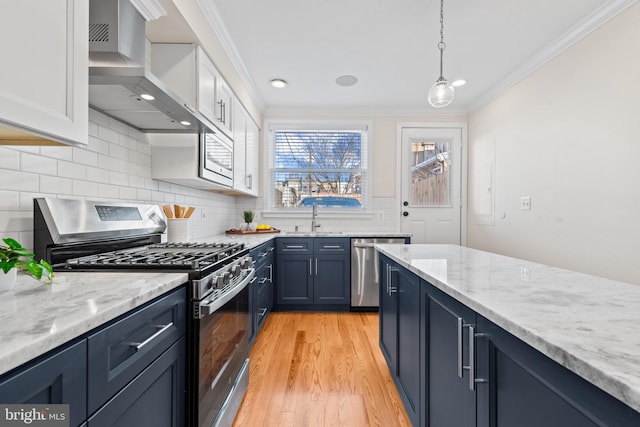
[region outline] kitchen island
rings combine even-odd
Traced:
[[[420,330],[413,335],[426,336],[426,343],[421,344],[427,360],[432,356],[429,349],[429,337],[438,334],[428,322],[451,315],[453,329],[457,318],[460,324],[459,329],[464,331],[451,339],[452,344],[464,341],[464,369],[460,369],[460,377],[468,378],[469,362],[466,348],[475,346],[474,375],[469,386],[481,393],[487,392],[493,397],[504,395],[508,381],[491,371],[501,362],[502,343],[519,342],[514,344],[523,355],[528,345],[542,354],[540,363],[545,364],[547,358],[631,408],[628,412],[620,404],[621,420],[638,418],[640,407],[640,338],[636,330],[640,320],[640,287],[632,285],[454,245],[378,245],[377,249],[388,259],[390,274],[395,275],[388,286],[401,298],[413,277],[421,288],[420,303],[413,304],[416,312],[420,312]],[[559,371],[551,380],[545,377],[545,372],[533,370],[526,375],[537,379],[551,390],[555,387],[553,382],[565,375]],[[413,387],[414,400],[425,400],[431,379],[427,378],[418,386]],[[580,405],[589,408],[594,401],[586,391]],[[428,400],[420,415],[423,423],[429,412]],[[472,403],[478,405],[478,414],[482,413],[480,393]],[[419,368],[425,376],[430,370],[428,361]],[[524,367],[526,357],[514,356],[514,360]],[[482,360],[482,351],[486,351],[488,360]],[[483,371],[484,362],[490,367]],[[381,334],[381,347],[385,347]],[[399,343],[398,352],[403,351]]]

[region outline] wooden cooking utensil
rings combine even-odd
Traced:
[[[181,218],[181,208],[178,204],[174,204],[174,213],[176,218]]]
[[[162,208],[167,218],[171,218],[172,219],[174,217],[170,207],[169,205],[163,205]]]
[[[192,206],[188,208],[184,216],[184,218],[190,218],[190,217],[194,211],[195,208]]]

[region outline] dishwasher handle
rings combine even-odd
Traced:
[[[354,243],[351,245],[355,248],[374,248],[375,243]]]

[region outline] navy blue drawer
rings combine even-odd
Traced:
[[[290,253],[301,254],[313,254],[313,246],[314,238],[280,238],[277,242],[277,254],[286,254]]]
[[[180,338],[186,333],[186,287],[175,291],[98,332],[88,338],[88,411],[90,415],[113,396]]]

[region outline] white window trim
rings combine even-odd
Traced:
[[[367,190],[363,197],[364,205],[361,209],[321,208],[323,216],[334,218],[372,218],[375,213],[371,210],[372,198],[371,173],[373,137],[373,120],[329,120],[279,119],[266,119],[264,123],[264,132],[265,152],[263,181],[265,185],[264,192],[262,216],[266,218],[307,218],[310,214],[310,208],[273,208],[272,203],[274,183],[274,145],[272,131],[283,128],[304,130],[309,129],[320,130],[325,129],[360,130],[367,132],[367,143],[365,160],[366,164]]]

